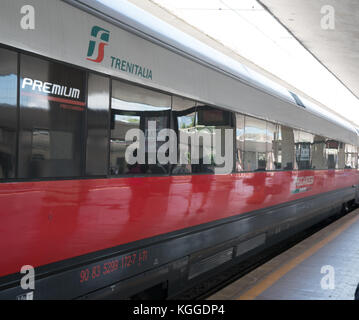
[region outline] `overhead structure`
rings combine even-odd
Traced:
[[[251,0],[242,1],[222,0],[198,1],[194,3],[184,0],[178,3],[166,0],[128,0],[132,3],[164,21],[270,79],[300,96],[304,97],[324,110],[348,121],[355,127],[359,127],[359,112],[358,87],[354,77],[358,72],[356,48],[352,41],[355,37],[356,15],[354,1],[350,0],[338,4],[334,1],[317,1]]]
[[[319,1],[321,0],[258,0],[280,23],[286,27],[288,31],[294,35],[305,47],[357,97],[359,97],[359,11],[357,0],[347,0],[343,1],[331,0]]]

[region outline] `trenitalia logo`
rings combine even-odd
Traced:
[[[91,32],[91,37],[93,38],[89,43],[88,51],[86,59],[93,62],[100,63],[104,60],[104,46],[108,45],[110,32],[102,27],[97,26],[93,26]],[[152,70],[147,67],[131,61],[126,58],[110,55],[111,61],[111,68],[112,68],[146,79],[152,80]]]
[[[87,60],[92,61],[98,63],[102,62],[102,61],[104,57],[104,47],[108,44],[109,40],[109,36],[110,32],[98,26],[93,26],[92,30],[91,31],[91,36],[96,39],[94,40],[90,40],[88,50],[87,56]],[[96,44],[98,44],[97,56],[95,59],[94,56],[95,50],[96,48]],[[100,40],[100,42],[97,41]]]

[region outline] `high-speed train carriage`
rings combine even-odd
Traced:
[[[358,134],[351,125],[192,38],[176,30],[125,1],[117,1],[118,11],[95,1],[29,0],[21,13],[18,1],[5,0],[1,2],[0,21],[0,299],[44,299],[161,297],[170,298],[197,282],[229,266],[246,260],[287,237],[324,219],[357,200],[358,186]],[[229,172],[217,175],[216,164],[203,162],[181,164],[150,162],[150,148],[145,149],[147,163],[139,165],[128,165],[125,157],[126,149],[132,141],[126,140],[126,133],[133,128],[149,132],[149,120],[156,123],[156,133],[166,127],[188,137],[207,128],[210,136],[214,129],[232,129],[234,154]],[[21,18],[31,19],[35,18],[34,28],[24,28]],[[174,148],[186,158],[188,150],[178,141]],[[156,152],[165,142],[158,141],[153,145]],[[30,275],[36,280],[33,287]]]

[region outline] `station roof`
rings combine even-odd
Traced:
[[[354,94],[359,98],[359,8],[357,0],[327,0],[323,1],[317,0],[258,0],[293,35],[326,67]],[[331,12],[333,12],[334,23],[330,25]]]
[[[181,0],[128,0],[136,5],[155,15],[170,24],[256,71],[275,81],[298,95],[307,99],[318,105],[323,109],[346,119],[356,127],[359,127],[359,82],[355,81],[359,70],[357,45],[355,39],[359,39],[359,28],[354,27],[359,24],[355,20],[359,13],[354,3],[358,0],[337,1],[333,0],[229,0]],[[323,30],[320,23],[323,16],[321,10],[324,5],[332,5],[335,10],[335,30]]]

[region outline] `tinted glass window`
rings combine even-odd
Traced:
[[[312,147],[314,140],[314,135],[302,131],[296,130],[294,130],[295,151],[296,159],[296,168],[300,170],[312,169]]]
[[[110,117],[109,96],[109,79],[95,74],[89,74],[88,83],[88,101],[87,126],[88,130],[87,135],[86,173],[89,175],[106,175],[108,166],[109,136]]]
[[[352,169],[357,168],[358,164],[358,158],[357,151],[357,147],[354,146],[349,144],[345,144],[345,168],[350,169]]]
[[[85,105],[85,73],[76,69],[60,64],[21,54],[20,105],[19,166],[19,177],[26,178],[51,177],[68,177],[79,176],[83,174],[82,170],[84,150],[83,140]]]
[[[228,111],[215,108],[211,106],[198,104],[196,110],[197,119],[196,128],[197,139],[199,147],[199,165],[194,165],[193,172],[206,173],[228,173],[233,172],[235,156],[233,152],[236,132],[235,134],[232,117],[232,113]],[[205,144],[206,139],[208,142]]]
[[[281,139],[282,141],[280,127],[279,125],[268,122],[267,123],[267,139],[266,143],[267,157],[266,169],[269,170],[276,170],[281,169]]]
[[[328,168],[329,169],[334,169],[339,168],[339,158],[338,160],[339,152],[339,147],[340,143],[338,141],[332,140],[327,140],[326,145],[325,152],[326,156],[326,160]]]
[[[236,160],[236,171],[239,172],[244,170],[244,151],[245,131],[245,117],[244,115],[236,114],[236,145],[237,149]]]
[[[250,117],[245,117],[245,144],[244,167],[244,171],[261,171],[266,170],[267,157],[266,152],[267,134],[266,125],[266,121],[265,121]]]
[[[159,174],[168,174],[169,166],[162,163],[157,159],[157,150],[167,141],[160,141],[156,138],[162,129],[168,128],[171,105],[171,97],[167,95],[122,82],[112,80],[111,115],[110,165],[110,174],[115,175],[132,174],[136,175]],[[126,151],[131,160],[126,159]],[[132,129],[138,129],[136,130],[128,131]]]
[[[276,124],[268,123],[267,121],[267,170],[293,170],[294,156],[294,140],[293,129],[288,127]]]
[[[294,137],[293,129],[289,127],[284,126],[280,126],[280,137],[281,139],[279,145],[280,143],[281,159],[281,166],[283,170],[293,170],[295,166],[294,155],[295,148]]]
[[[174,174],[205,173],[227,173],[233,171],[234,156],[233,152],[234,134],[232,120],[232,116],[230,112],[199,103],[195,107],[193,101],[182,99],[174,99],[173,110],[173,114],[178,131],[179,147],[179,159],[181,164],[176,166],[172,172]],[[231,135],[230,139],[227,139],[232,146],[226,146],[226,135]],[[184,158],[188,164],[182,164]]]
[[[326,152],[327,139],[324,137],[316,135],[314,138],[312,148],[312,169],[328,169],[328,165],[327,161]]]
[[[172,109],[173,119],[174,121],[173,126],[177,133],[178,147],[178,151],[177,164],[174,165],[172,169],[172,174],[180,174],[180,175],[192,173],[191,152],[191,144],[192,140],[191,137],[196,130],[197,117],[196,116],[196,102],[191,100],[178,97],[173,97]]]
[[[339,142],[338,157],[338,169],[344,169],[345,167],[345,144],[341,142]]]
[[[15,166],[16,144],[17,118],[17,113],[16,109],[17,103],[17,54],[8,50],[0,49],[0,179],[15,178]]]

